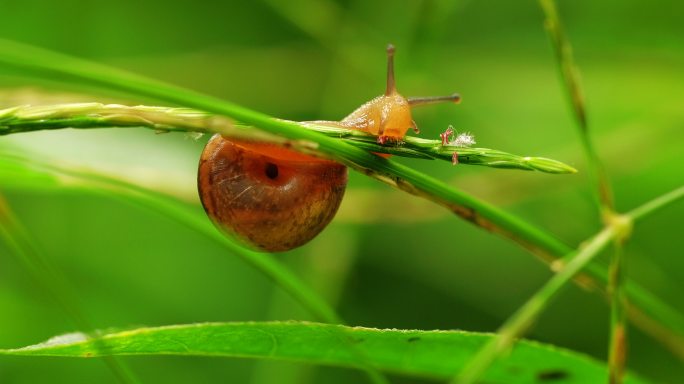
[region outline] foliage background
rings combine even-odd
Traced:
[[[572,117],[566,103],[538,4],[532,1],[441,2],[341,1],[172,2],[0,1],[3,17],[0,36],[92,59],[215,95],[272,115],[293,120],[338,119],[385,89],[385,44],[396,44],[398,89],[406,95],[462,93],[462,105],[427,107],[414,113],[424,137],[434,138],[450,124],[474,133],[481,146],[559,159],[581,169],[578,175],[562,176],[451,165],[428,161],[400,160],[485,200],[503,207],[575,244],[596,232],[599,225]],[[437,207],[352,173],[347,195],[335,222],[307,247],[277,256],[337,305],[348,324],[379,327],[492,331],[551,275],[547,268],[511,243],[483,232]],[[309,315],[264,277],[214,243],[159,214],[102,195],[61,188],[29,191],[0,183],[0,188],[39,244],[77,287],[82,306],[97,327],[175,324],[206,321],[309,319]],[[625,210],[682,184],[684,100],[684,28],[678,15],[684,14],[682,2],[562,1],[559,6],[584,82],[591,130],[614,185],[618,209]],[[196,205],[195,169],[205,138],[196,142],[178,134],[153,135],[147,130],[99,130],[91,132],[61,131],[24,134],[0,139],[0,145],[27,147],[45,157],[103,171],[180,194]],[[297,364],[202,358],[141,357],[125,359],[145,382],[298,382],[346,382],[363,379],[359,373],[335,368],[310,368]],[[684,266],[681,224],[684,207],[679,203],[640,224],[626,250],[628,274],[677,308],[684,308]],[[0,347],[28,345],[72,329],[68,320],[45,296],[0,243]],[[547,310],[530,337],[606,359],[608,308],[598,296],[572,286]],[[147,102],[60,81],[40,82],[4,69],[0,73],[0,108],[28,102],[104,101],[131,104]],[[113,382],[111,374],[96,360],[1,358],[0,383],[69,382]],[[630,365],[636,372],[664,382],[684,381],[682,363],[637,330],[631,329]],[[396,379],[397,383],[421,382],[413,379]]]

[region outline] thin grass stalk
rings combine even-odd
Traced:
[[[169,132],[173,131],[211,133],[219,132],[226,137],[245,140],[255,140],[277,144],[284,144],[283,138],[266,134],[252,127],[236,125],[226,118],[187,108],[174,108],[150,106],[130,106],[94,103],[76,103],[36,106],[18,106],[0,110],[0,135],[65,128],[91,129],[117,127],[143,127],[153,129],[159,132]],[[577,173],[574,168],[555,160],[539,157],[514,155],[501,151],[485,148],[468,148],[451,145],[445,145],[439,140],[427,140],[408,136],[403,142],[390,145],[379,145],[376,137],[362,131],[323,126],[310,123],[301,123],[301,127],[338,139],[356,147],[377,153],[384,153],[411,158],[436,159],[452,162],[456,153],[460,164],[480,165],[496,168],[531,170],[557,174]],[[311,151],[320,156],[310,146],[292,141],[288,146],[297,147],[304,151]]]
[[[578,68],[574,61],[571,45],[564,32],[554,0],[538,0],[544,13],[545,19],[545,26],[550,38],[556,57],[560,72],[573,113],[577,122],[580,140],[587,159],[591,177],[593,181],[597,195],[597,200],[602,214],[606,215],[612,213],[614,206],[612,192],[608,178],[589,134],[584,94],[582,88]]]
[[[567,257],[568,262],[539,290],[502,325],[497,332],[497,336],[492,339],[479,350],[462,371],[452,380],[452,384],[470,384],[475,383],[493,362],[511,348],[515,341],[523,336],[532,326],[541,313],[568,282],[613,241],[624,238],[625,232],[629,231],[633,222],[655,212],[659,209],[680,199],[684,198],[684,186],[667,194],[654,199],[629,213],[615,220],[596,235],[584,242],[585,246]],[[615,374],[622,374],[624,369],[624,361],[617,361],[613,369],[609,366],[611,381]],[[619,348],[625,348],[624,338],[615,340]],[[614,358],[619,359],[623,357],[620,350]],[[621,299],[619,295],[613,294],[615,300]],[[622,312],[617,316],[625,316]],[[620,278],[616,275],[614,279]]]
[[[570,260],[561,271],[556,274],[503,324],[497,332],[497,336],[485,344],[472,358],[463,370],[450,383],[455,384],[470,384],[475,383],[496,359],[509,350],[512,344],[519,338],[531,327],[538,316],[546,307],[554,296],[590,261],[604,249],[610,242],[614,234],[614,228],[608,227],[587,242],[585,248],[571,256]]]
[[[636,307],[630,304],[629,300],[641,294],[632,290],[627,278],[623,273],[621,279],[625,280],[624,284],[617,286],[622,287],[623,301],[626,301],[625,311],[625,315],[636,324],[642,324],[657,334],[660,334],[656,338],[662,342],[666,347],[675,353],[680,360],[684,360],[684,338],[679,335],[673,335],[663,331],[660,327],[656,325]],[[662,209],[680,198],[684,195],[684,185],[670,192],[653,199],[628,213],[634,222],[638,222],[657,211]]]
[[[609,268],[610,272],[609,287],[609,291],[611,299],[610,338],[608,352],[609,380],[609,384],[622,384],[626,366],[627,354],[627,343],[626,310],[623,285],[624,275],[624,247],[620,239],[616,239]]]

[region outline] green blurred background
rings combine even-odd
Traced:
[[[575,246],[600,228],[576,129],[565,98],[540,9],[535,1],[282,1],[226,2],[172,1],[1,1],[0,36],[95,60],[214,95],[278,117],[296,120],[337,120],[385,89],[385,44],[395,43],[398,88],[406,96],[462,93],[463,104],[428,107],[414,112],[423,137],[434,138],[449,125],[475,134],[479,145],[519,154],[552,157],[579,168],[578,175],[550,175],[402,159],[405,163],[522,217]],[[351,326],[492,331],[550,276],[548,268],[511,243],[461,221],[437,207],[352,172],[347,193],[337,218],[319,237],[301,249],[276,256],[334,303]],[[82,307],[98,328],[218,321],[308,319],[312,318],[270,281],[216,244],[164,216],[101,194],[67,188],[23,189],[0,181],[0,189],[39,245],[76,287]],[[684,3],[676,1],[561,1],[558,6],[582,74],[592,135],[613,182],[619,209],[626,210],[681,185],[684,154]],[[194,142],[181,134],[154,135],[148,130],[113,130],[40,132],[0,138],[2,147],[19,147],[42,158],[115,175],[187,198],[199,210],[195,189],[196,164],[206,138]],[[356,371],[275,362],[208,358],[138,357],[125,359],[145,383],[229,382],[242,383],[346,383],[364,380]],[[628,275],[680,311],[684,310],[683,203],[640,222],[627,248]],[[75,329],[0,242],[0,347],[24,346]],[[599,296],[571,286],[548,308],[529,337],[606,359],[609,310]],[[84,101],[154,103],[55,80],[40,81],[0,67],[0,108],[21,104]],[[0,383],[107,383],[115,380],[103,363],[93,360],[1,358]],[[629,366],[640,374],[660,382],[684,383],[684,367],[669,352],[635,329],[631,329]],[[418,379],[392,378],[394,383],[422,383]]]

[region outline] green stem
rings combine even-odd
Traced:
[[[627,351],[627,331],[625,302],[623,282],[624,278],[624,248],[621,240],[616,239],[609,269],[610,274],[609,285],[609,292],[611,299],[611,329],[608,353],[609,380],[609,384],[621,384],[623,380],[626,363]]]
[[[550,302],[553,297],[596,255],[608,245],[614,234],[614,228],[608,227],[587,242],[585,247],[574,255],[567,264],[505,322],[497,332],[498,336],[492,339],[476,353],[460,374],[451,383],[465,384],[474,383],[496,359],[509,349],[511,345],[531,327],[537,317]]]
[[[614,247],[609,267],[609,276],[608,293],[611,300],[610,333],[610,340],[608,350],[609,384],[621,384],[623,380],[627,355],[627,325],[626,321],[627,311],[624,284],[624,245],[631,234],[634,219],[629,216],[612,214],[607,217],[610,226],[616,228],[616,235],[614,241]]]
[[[612,240],[625,238],[631,227],[632,222],[654,212],[665,205],[673,203],[684,196],[681,188],[657,198],[631,212],[639,212],[640,216],[634,216],[630,213],[614,220],[599,233],[585,242],[583,248],[567,257],[567,263],[539,290],[497,330],[498,336],[492,339],[479,350],[459,375],[455,377],[452,383],[465,384],[474,383],[497,358],[507,351],[516,340],[524,335],[527,330],[531,327],[539,315],[567,283],[576,275],[596,256],[609,245]],[[621,300],[620,294],[612,294],[613,300]],[[621,309],[617,309],[621,311],[613,315],[617,321],[622,314]],[[611,279],[617,283],[619,276],[615,275]],[[623,308],[620,304],[612,308]],[[616,340],[618,347],[622,341]],[[657,205],[652,203],[658,201]]]
[[[109,67],[38,48],[0,39],[0,63],[32,71],[38,75],[63,77],[130,93],[184,105],[213,113],[230,117],[240,122],[255,126],[265,131],[291,139],[307,142],[318,151],[355,169],[412,194],[426,198],[441,205],[472,223],[518,243],[548,262],[571,251],[569,247],[552,236],[518,218],[414,170],[329,137],[304,129],[298,124],[273,118],[221,100]],[[684,320],[681,315],[659,299],[632,282],[627,287],[631,299],[637,307],[643,309],[640,319],[654,317],[655,321],[639,321],[644,330],[665,343],[672,339],[672,330],[684,334]],[[603,285],[607,284],[607,271],[602,267],[592,264],[586,270]],[[592,286],[600,286],[592,280]]]
[[[623,380],[627,355],[627,302],[625,296],[623,263],[624,265],[624,245],[632,231],[633,218],[625,215],[612,214],[604,217],[609,226],[616,229],[616,233],[612,255],[609,266],[608,294],[610,298],[611,315],[610,320],[610,339],[608,349],[609,384],[621,384]]]
[[[598,202],[602,215],[610,214],[614,208],[613,198],[609,180],[589,135],[583,92],[579,77],[579,71],[574,62],[572,48],[568,39],[566,38],[554,0],[538,0],[545,16],[545,26],[549,34],[566,91],[579,128],[580,140],[587,159],[590,172],[598,197]]]
[[[249,140],[256,140],[298,148],[304,151],[311,151],[311,147],[298,142],[287,141],[275,135],[268,135],[251,127],[236,126],[228,119],[208,113],[185,108],[176,108],[145,106],[108,105],[97,103],[78,103],[40,106],[20,106],[0,110],[0,135],[49,129],[72,128],[86,129],[116,127],[144,127],[163,132],[172,131],[213,133],[217,132],[227,137]],[[555,160],[538,157],[513,155],[505,152],[484,148],[465,148],[442,144],[440,140],[427,140],[408,136],[401,144],[383,145],[377,143],[377,137],[361,131],[318,125],[314,123],[301,123],[302,127],[343,141],[358,148],[377,153],[386,153],[398,156],[445,160],[451,162],[455,153],[458,154],[459,164],[482,165],[497,168],[536,170],[549,173],[577,173],[574,168]]]
[[[635,221],[639,221],[661,209],[684,197],[684,186],[682,186],[658,197],[651,200],[627,213],[627,215]]]
[[[627,234],[622,236],[623,241],[618,241],[616,245],[616,253],[610,266],[611,278],[609,282],[614,292],[611,316],[611,341],[609,353],[609,363],[611,383],[619,383],[622,379],[627,348],[626,341],[626,327],[625,318],[629,318],[635,323],[652,329],[651,334],[661,334],[657,338],[661,341],[681,359],[684,360],[684,339],[679,335],[669,335],[641,313],[638,309],[631,306],[628,299],[631,295],[632,299],[639,294],[630,290],[631,286],[626,281],[624,272],[620,270],[620,263],[625,263],[622,261],[623,255],[622,242],[626,239],[631,228],[627,228]],[[629,212],[627,216],[636,222],[678,200],[684,198],[684,185],[670,192],[653,199]]]

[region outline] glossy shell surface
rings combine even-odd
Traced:
[[[219,135],[214,135],[205,147],[200,160],[198,176],[199,195],[205,210],[213,222],[221,229],[256,249],[273,252],[286,251],[305,244],[321,232],[333,218],[343,197],[347,181],[347,168],[340,164],[308,156],[269,144],[232,142]]]

